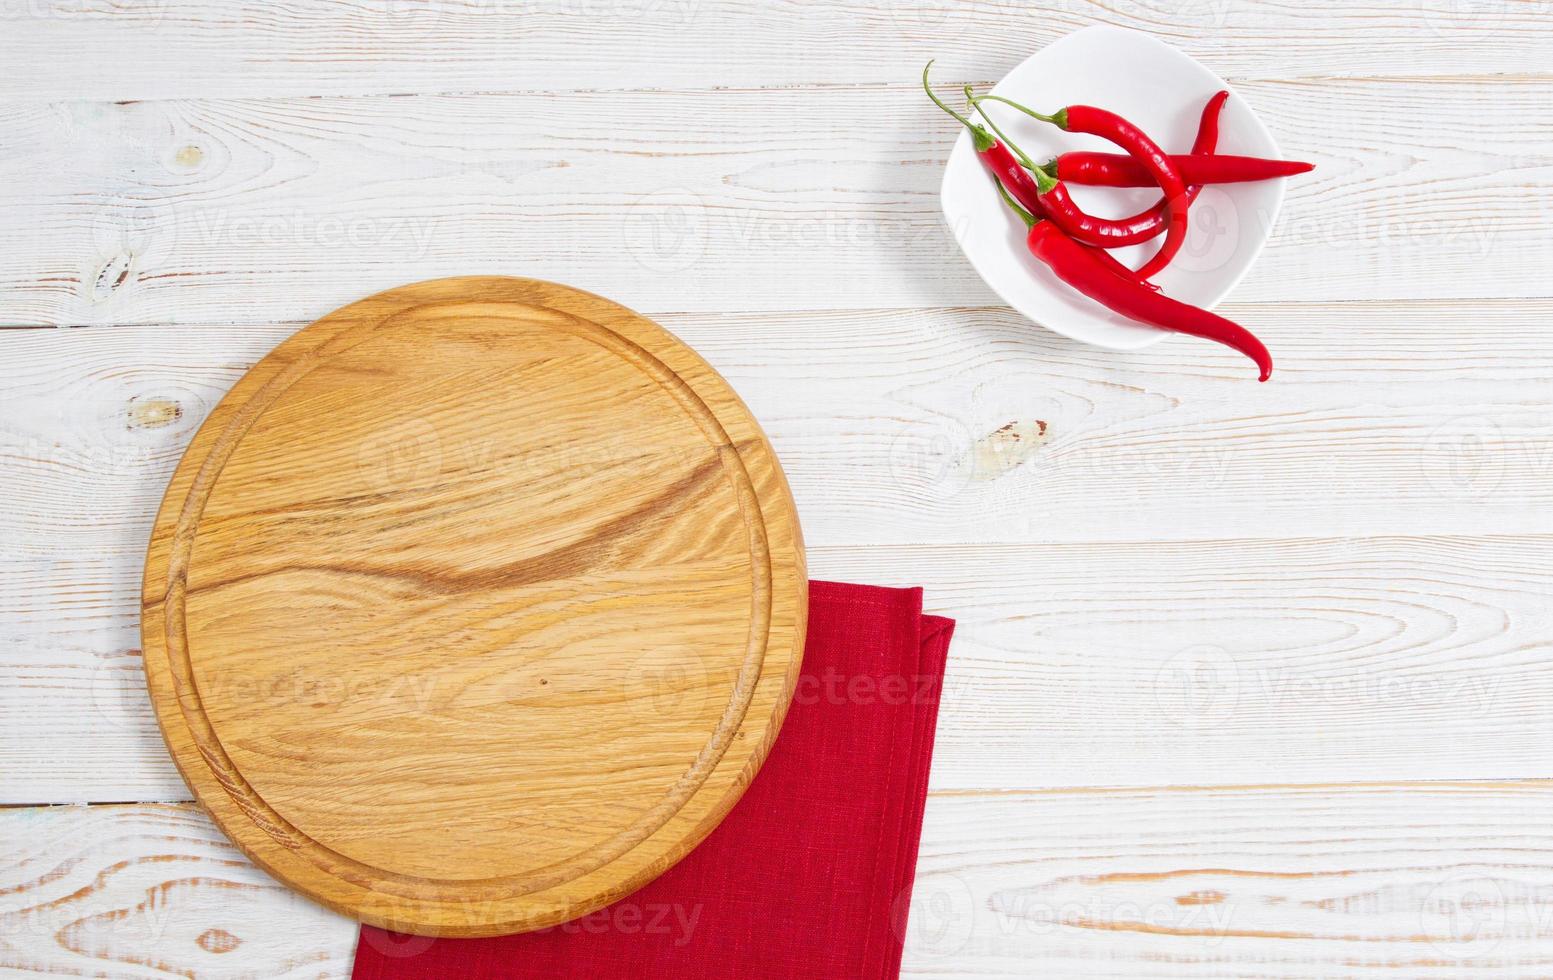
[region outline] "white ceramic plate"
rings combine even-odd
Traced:
[[[1091,26],[1056,41],[1018,65],[991,90],[1047,114],[1069,104],[1090,104],[1110,109],[1140,125],[1168,152],[1183,153],[1191,148],[1204,102],[1228,84],[1189,56],[1147,34],[1108,26]],[[1003,204],[967,133],[963,130],[946,167],[941,194],[943,212],[960,246],[984,280],[1018,312],[1060,334],[1111,349],[1130,350],[1150,346],[1169,334],[1129,321],[1070,289],[1026,251],[1024,223]],[[1283,199],[1285,180],[1206,186],[1191,209],[1187,240],[1174,262],[1154,279],[1167,295],[1203,307],[1213,307],[1240,281],[1266,242]],[[1066,150],[1122,151],[1097,137],[1067,133],[1001,105],[989,102],[985,107],[1005,132],[1038,163]],[[1218,152],[1279,158],[1276,143],[1248,105],[1232,91],[1222,111]],[[1074,199],[1090,214],[1121,217],[1159,200],[1157,189],[1070,187]],[[1136,269],[1158,246],[1160,239],[1113,253]],[[934,85],[951,106],[964,102],[944,73]]]

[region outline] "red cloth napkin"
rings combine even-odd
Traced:
[[[570,923],[538,932],[487,939],[427,939],[362,927],[353,980],[481,980],[731,980],[885,980],[898,976],[946,655],[954,621],[921,613],[921,589],[891,589],[816,581],[810,584],[809,627],[802,675],[780,736],[756,779],[722,824],[679,864],[626,900]]]

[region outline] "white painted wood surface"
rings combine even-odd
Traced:
[[[919,977],[1547,976],[1553,973],[1553,671],[1553,344],[1553,237],[1546,232],[1553,181],[1553,7],[1545,0],[1401,0],[1294,4],[1216,0],[810,4],[721,0],[0,1],[0,327],[0,402],[0,975],[345,977],[353,927],[291,896],[237,856],[193,807],[166,758],[142,691],[135,602],[142,547],[163,484],[201,417],[251,362],[303,323],[373,289],[438,274],[500,272],[556,278],[607,294],[660,319],[723,370],[767,426],[793,480],[818,576],[926,587],[930,608],[958,617],[904,972]],[[1279,362],[1273,383],[1255,386],[1234,354],[1184,339],[1125,356],[1074,345],[1020,322],[973,276],[937,219],[936,183],[954,131],[914,87],[921,61],[936,54],[944,79],[992,80],[1041,43],[1096,20],[1154,31],[1223,73],[1316,173],[1295,182],[1269,248],[1227,308],[1266,337]]]
[[[1131,789],[933,796],[930,801],[907,935],[904,976],[915,978],[1185,977],[1546,977],[1553,968],[1547,937],[1553,926],[1553,788],[1543,781]],[[0,975],[346,977],[356,937],[354,924],[295,897],[248,864],[191,804],[38,808],[0,812]]]

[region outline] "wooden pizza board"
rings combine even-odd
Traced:
[[[600,297],[541,281],[474,276],[419,283],[378,294],[337,311],[290,337],[242,378],[202,425],[173,477],[154,527],[145,570],[142,633],[148,685],[163,734],[185,781],[227,835],[264,870],[321,903],[373,925],[424,935],[478,937],[551,927],[626,896],[670,867],[718,824],[756,773],[778,733],[800,666],[808,600],[803,548],[791,494],[767,439],[733,391],[698,355],[654,323]]]

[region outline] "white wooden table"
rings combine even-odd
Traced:
[[[904,968],[909,977],[1553,976],[1553,214],[1553,4],[1546,0],[966,2],[949,6],[680,0],[281,0],[0,0],[0,325],[0,451],[0,975],[346,977],[356,930],[250,868],[191,803],[163,748],[142,689],[136,600],[143,545],[166,479],[198,422],[240,373],[289,332],[349,300],[407,280],[484,271],[557,279],[605,294],[661,320],[720,367],[768,427],[795,485],[816,576],[926,587],[929,608],[957,617]],[[1270,246],[1225,309],[1263,334],[1279,360],[1274,381],[1256,386],[1238,354],[1184,339],[1125,356],[1064,342],[1004,310],[956,251],[937,213],[937,181],[955,130],[916,87],[922,62],[938,56],[940,80],[990,82],[1042,43],[1097,20],[1155,31],[1226,76],[1314,175],[1295,181]],[[1033,452],[997,430],[1050,430]]]

